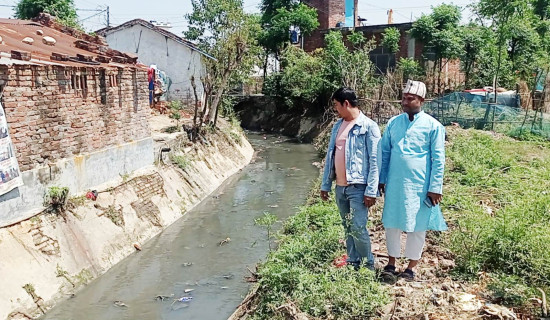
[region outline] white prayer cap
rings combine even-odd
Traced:
[[[403,93],[407,93],[412,94],[425,98],[426,94],[426,85],[422,82],[418,81],[408,80],[407,84],[403,92]]]

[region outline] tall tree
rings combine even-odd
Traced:
[[[400,32],[397,28],[393,27],[391,27],[386,29],[382,35],[382,46],[385,48],[393,55],[394,59],[396,54],[399,50],[399,43],[401,36]],[[388,59],[388,70],[389,72],[390,62],[391,59]]]
[[[193,12],[186,16],[190,26],[185,34],[186,38],[192,41],[196,41],[199,47],[215,59],[205,59],[206,75],[201,79],[207,96],[205,107],[208,111],[214,127],[216,125],[219,107],[223,95],[233,86],[241,82],[249,76],[252,71],[258,56],[259,48],[255,37],[260,31],[259,17],[244,13],[242,0],[192,0]]]
[[[540,38],[535,29],[536,23],[533,8],[533,0],[481,0],[475,9],[480,16],[491,21],[498,40],[497,44],[499,48],[496,62],[495,81],[495,85],[499,87],[501,74],[504,71],[503,66],[508,59],[512,66],[512,70],[517,74],[520,79],[526,79],[533,71],[533,65],[540,53]]]
[[[298,28],[302,36],[308,35],[319,26],[316,10],[297,0],[261,0],[261,20],[262,30],[258,35],[258,40],[263,49],[262,55],[264,75],[264,81],[267,74],[267,69],[270,56],[274,56],[277,61],[282,52],[290,43],[291,38],[290,33],[291,28]]]
[[[472,23],[463,28],[463,31],[461,35],[464,48],[461,53],[460,57],[462,69],[465,75],[465,87],[469,89],[472,81],[472,76],[475,71],[476,66],[481,58],[482,53],[484,53],[484,48],[490,45],[491,39],[494,35],[488,28]]]
[[[42,12],[50,14],[54,16],[62,23],[71,27],[78,27],[79,25],[77,21],[78,17],[76,11],[73,0],[20,0],[17,4],[15,10],[15,16],[20,19],[31,19],[38,16]]]
[[[444,65],[442,61],[455,59],[459,57],[462,49],[462,39],[460,36],[461,29],[459,23],[461,19],[461,11],[459,6],[443,4],[433,8],[431,15],[422,15],[414,24],[410,32],[413,37],[423,42],[425,46],[425,54],[432,54],[435,62],[433,68],[434,79],[437,75],[438,81],[438,92],[441,93],[441,73]],[[435,75],[437,69],[439,74]],[[435,88],[435,81],[433,81],[434,85]]]
[[[261,16],[262,32],[259,36],[260,43],[266,49],[268,53],[274,53],[278,55],[290,41],[290,31],[291,27],[298,27],[302,35],[308,35],[319,26],[316,9],[312,8],[301,2],[296,0],[262,0],[261,5]]]

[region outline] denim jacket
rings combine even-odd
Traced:
[[[371,197],[376,197],[378,192],[379,170],[379,144],[381,137],[379,128],[376,123],[361,112],[354,126],[349,132],[345,148],[345,161],[347,184],[363,184],[367,185],[364,195]],[[327,153],[321,187],[321,191],[331,191],[332,187],[332,183],[336,176],[334,159],[336,138],[343,120],[341,118],[333,127]]]

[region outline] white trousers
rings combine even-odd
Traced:
[[[419,260],[421,257],[425,241],[426,231],[422,231],[420,232],[410,232],[406,233],[407,236],[404,256],[408,259],[413,260]],[[388,253],[390,257],[401,258],[401,235],[403,232],[402,230],[394,228],[386,228],[386,241],[387,245]]]

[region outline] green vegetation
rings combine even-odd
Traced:
[[[73,0],[20,0],[17,4],[15,10],[15,16],[19,19],[31,19],[38,16],[42,12],[50,14],[54,16],[63,24],[70,27],[80,28],[78,22],[78,18],[75,6]]]
[[[324,108],[328,105],[329,99],[334,91],[341,86],[346,86],[352,88],[362,97],[368,96],[379,81],[374,77],[374,67],[370,59],[370,52],[375,48],[374,42],[367,39],[360,33],[352,32],[344,37],[340,31],[331,31],[325,37],[326,47],[318,50],[311,54],[295,47],[290,46],[283,50],[280,57],[282,70],[267,77],[264,87],[264,93],[281,98],[287,107],[303,108],[318,106]],[[354,50],[348,50],[346,42],[351,43]]]
[[[170,157],[171,161],[182,170],[184,170],[189,166],[190,162],[190,160],[184,155],[177,155],[171,154]]]
[[[44,197],[43,205],[47,208],[47,211],[55,213],[62,213],[65,211],[68,198],[69,190],[67,187],[58,187],[54,186],[49,188]]]
[[[364,318],[374,314],[375,310],[388,302],[388,295],[376,280],[373,272],[366,269],[357,272],[350,268],[334,268],[331,262],[346,252],[339,242],[344,236],[340,217],[334,202],[323,203],[317,198],[309,198],[310,206],[303,207],[299,213],[287,220],[278,236],[279,248],[270,254],[265,262],[258,267],[260,300],[253,319],[285,319],[279,308],[292,301],[299,310],[312,316],[333,319],[343,319]],[[319,193],[317,188],[313,193]],[[271,222],[273,218],[266,218]]]
[[[222,96],[249,77],[251,71],[258,62],[261,49],[258,45],[257,37],[261,32],[260,17],[245,13],[242,0],[191,0],[193,12],[185,16],[188,21],[188,29],[185,33],[186,39],[196,42],[199,47],[215,59],[204,59],[207,75],[201,78],[204,90],[206,104],[203,111],[209,110],[210,120],[215,127],[219,111],[222,104]],[[206,112],[201,112],[201,118],[198,124],[200,128],[205,119]]]
[[[181,116],[181,112],[183,109],[183,105],[181,101],[177,100],[174,100],[169,103],[171,113],[170,113],[169,117],[176,120],[177,124],[176,125],[176,131],[180,131],[179,120],[180,122]],[[165,129],[165,133],[166,131],[169,128]],[[173,127],[168,127],[171,128]],[[168,132],[171,133],[173,132]]]
[[[278,220],[276,216],[275,215],[268,212],[264,212],[263,216],[260,217],[255,219],[255,224],[264,227],[267,231],[267,240],[269,247],[270,252],[272,250],[271,246],[272,232],[273,226]]]
[[[172,133],[178,132],[180,131],[180,127],[178,126],[170,126],[165,128],[164,127],[163,132],[171,134]]]
[[[259,42],[265,49],[265,55],[273,53],[277,55],[290,44],[290,38],[289,31],[291,27],[298,27],[303,35],[308,35],[320,25],[317,19],[317,10],[306,4],[293,0],[261,0],[261,6],[262,14],[260,19],[263,29],[259,37]]]
[[[78,285],[81,285],[89,283],[93,278],[94,278],[92,274],[89,270],[84,268],[78,274],[74,275],[74,279],[78,280]]]
[[[119,210],[115,209],[114,205],[110,205],[104,212],[104,216],[110,219],[116,226],[123,227],[125,223],[123,214],[121,210]]]
[[[68,272],[63,269],[57,263],[56,272],[56,277],[62,277],[66,279],[72,286],[74,288],[76,287],[75,283],[70,279],[70,276]]]
[[[526,291],[514,285],[524,282],[529,286],[550,287],[550,233],[548,228],[550,220],[550,143],[537,141],[519,141],[503,136],[495,138],[492,134],[473,130],[449,130],[451,144],[447,147],[448,160],[445,191],[444,208],[447,213],[452,230],[449,241],[449,246],[456,255],[457,271],[473,277],[482,271],[496,274],[495,281],[490,287],[504,302],[514,304],[518,302],[519,297],[528,297],[523,294],[504,295],[503,288],[510,288],[509,284],[514,284],[513,290]]]

